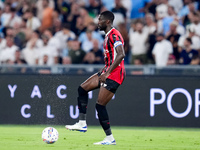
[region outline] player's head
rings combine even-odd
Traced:
[[[114,14],[112,12],[108,11],[105,11],[101,13],[98,18],[98,27],[100,30],[104,30],[108,27],[106,26],[112,26],[114,19]]]

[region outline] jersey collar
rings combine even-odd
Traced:
[[[114,30],[114,27],[112,27],[106,34],[106,36],[110,33],[113,28]]]

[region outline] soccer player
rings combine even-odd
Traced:
[[[79,86],[78,91],[78,98],[79,118],[79,122],[73,125],[65,125],[66,129],[84,132],[88,131],[87,130],[86,117],[86,113],[88,101],[88,92],[95,89],[100,88],[98,97],[96,103],[96,108],[98,115],[99,121],[107,137],[102,141],[93,144],[98,145],[116,145],[116,142],[113,136],[111,131],[109,119],[106,107],[107,104],[112,98],[117,89],[122,83],[125,77],[124,59],[125,55],[124,48],[124,41],[119,31],[115,29],[112,25],[113,24],[114,16],[112,12],[108,11],[104,11],[99,15],[98,20],[98,26],[99,30],[106,32],[103,48],[104,48],[104,56],[105,66],[99,72],[94,74]]]

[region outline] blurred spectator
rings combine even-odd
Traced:
[[[15,30],[11,27],[6,27],[4,31],[4,37],[11,36],[9,37],[14,37],[15,35]]]
[[[2,63],[6,63],[8,60],[14,62],[15,60],[15,54],[16,50],[20,49],[14,44],[14,40],[13,37],[6,37],[6,46],[5,48],[1,50],[0,57],[0,62]]]
[[[161,4],[157,5],[156,10],[156,18],[159,19],[164,18],[168,16],[168,0],[159,0],[159,3]]]
[[[155,64],[154,59],[152,53],[152,49],[153,51],[154,45],[155,45],[157,41],[156,40],[156,33],[152,33],[154,34],[150,34],[148,37],[147,43],[149,44],[148,47],[147,54],[147,58],[148,64]]]
[[[184,0],[184,2],[185,6],[179,11],[178,16],[178,17],[182,19],[183,25],[185,26],[189,24],[190,24],[190,16],[191,14],[189,13],[195,12],[197,10],[198,4],[197,2],[193,2],[193,0]]]
[[[146,12],[153,14],[155,17],[156,15],[156,9],[157,5],[161,4],[159,2],[159,0],[150,0],[152,1],[148,2],[148,5],[147,3],[145,10],[146,8]]]
[[[43,16],[42,14],[43,14],[44,9],[45,9],[43,5],[45,5],[42,3],[49,3],[47,4],[48,6],[46,7],[54,9],[55,6],[54,1],[55,0],[37,0],[36,5],[35,3],[37,11],[37,15],[36,15],[38,19],[39,17],[39,20],[42,20]],[[47,2],[44,2],[45,1]]]
[[[48,46],[49,38],[44,34],[43,33],[42,38],[44,44],[39,50],[38,55],[36,61],[37,64],[42,65],[48,65],[48,66],[56,64],[57,62],[56,60],[58,56],[58,54],[55,48],[56,47],[53,47],[49,45]]]
[[[178,41],[181,35],[177,33],[177,30],[178,22],[174,21],[170,24],[170,29],[166,34],[166,39],[172,43],[173,47],[173,54],[178,62],[179,59],[179,55],[180,56],[178,49]]]
[[[34,31],[38,29],[41,25],[41,23],[39,19],[32,14],[34,13],[30,10],[28,10],[24,13],[23,18],[26,22],[26,27]]]
[[[90,17],[94,18],[100,14],[102,7],[102,5],[101,0],[89,0],[89,6],[87,7],[86,8],[88,12]]]
[[[0,9],[3,9],[4,7],[4,2],[2,1],[0,1]]]
[[[43,47],[43,42],[39,37],[39,33],[38,31],[34,31],[31,37],[28,41],[25,48],[22,51],[22,55],[25,60],[26,61],[28,65],[35,65],[36,63],[36,59],[39,52],[39,49]]]
[[[33,7],[31,1],[32,0],[21,0],[18,7],[18,12],[16,13],[20,16],[23,16],[25,12],[31,9],[33,9]]]
[[[15,23],[20,24],[22,20],[21,17],[20,18],[17,14],[16,16],[16,9],[14,8],[10,8],[10,10],[8,10],[8,13],[4,14],[3,12],[2,17],[3,17],[2,21],[3,19],[2,25],[5,27],[14,27],[15,24],[17,24]],[[8,8],[9,9],[9,5],[7,6]]]
[[[86,53],[90,51],[89,50],[93,49],[93,44],[92,31],[88,29],[86,31],[86,35],[87,39],[82,42],[81,47]]]
[[[57,32],[56,32],[54,36],[58,39],[59,39],[60,43],[60,49],[61,51],[59,52],[59,56],[62,57],[63,51],[63,50],[67,48],[67,41],[69,38],[74,39],[76,38],[76,36],[70,29],[70,25],[68,22],[67,24],[63,24],[62,26],[62,30]]]
[[[130,51],[129,48],[130,50],[129,43],[129,37],[127,29],[125,27],[125,23],[121,23],[118,25],[118,29],[122,36],[124,40],[124,44],[125,56],[124,60],[126,64],[129,64],[129,55],[130,57],[129,53]]]
[[[80,8],[80,15],[79,13],[80,17],[84,18],[83,19],[84,25],[86,27],[91,23],[93,22],[93,18],[89,16],[89,14],[87,10],[88,9],[82,8]]]
[[[173,54],[170,54],[167,62],[167,66],[172,65],[178,64],[177,63],[176,58]]]
[[[155,34],[157,30],[157,25],[155,21],[155,19],[153,15],[154,14],[148,13],[145,16],[145,21],[146,25],[144,27],[145,32],[149,33],[147,41],[148,45],[147,56],[147,61],[148,63],[153,64],[154,62],[154,60],[152,56],[152,51],[154,46],[156,42],[156,38]]]
[[[49,5],[49,0],[43,0],[42,3],[43,10],[41,14],[42,18],[41,20],[41,24],[40,31],[42,32],[46,29],[51,27],[53,24],[53,10]]]
[[[55,58],[54,63],[57,64],[59,60],[58,55],[61,50],[60,44],[61,46],[59,39],[53,36],[52,31],[50,29],[46,29],[43,34],[44,36],[48,37],[48,44],[47,45],[55,50],[54,51],[53,53],[55,53],[54,55],[54,57],[55,55],[54,60]]]
[[[92,52],[88,52],[88,54],[87,52],[84,58],[83,61],[84,64],[94,64],[95,60],[95,54]]]
[[[144,28],[146,31],[147,32],[150,34],[151,34],[155,33],[157,29],[156,30],[157,27],[154,16],[152,15],[154,14],[148,13],[145,15],[145,22],[146,24]]]
[[[67,47],[64,49],[63,50],[62,54],[62,58],[67,57],[68,57],[69,53],[69,50],[73,48],[72,47],[73,42],[75,39],[70,38],[65,42],[67,43]]]
[[[193,57],[196,55],[198,56],[198,51],[197,51],[193,49],[192,50],[191,44],[192,46],[192,40],[190,38],[186,38],[184,42],[184,46],[185,48],[181,51],[180,56],[179,63],[182,64],[187,65],[185,64],[190,64]]]
[[[152,53],[155,60],[156,66],[160,67],[164,67],[167,66],[167,62],[168,62],[169,55],[173,53],[173,49],[172,45],[169,41],[165,39],[163,34],[158,34],[156,38],[157,40],[157,41],[153,49]]]
[[[121,0],[121,3],[126,10],[126,16],[128,23],[129,21],[132,8],[132,2],[134,1],[130,0]]]
[[[116,0],[108,0],[110,1],[106,0],[101,0],[103,5],[104,5],[107,10],[111,11],[112,7],[113,9],[114,1]]]
[[[140,58],[138,58],[134,60],[134,64],[136,66],[133,71],[130,72],[132,75],[142,75],[144,73],[142,69],[139,68],[139,66],[145,65],[143,64],[142,60]],[[138,67],[138,68],[137,68]]]
[[[26,48],[37,48],[38,49],[42,47],[43,46],[43,42],[40,38],[40,35],[39,30],[38,32],[37,30],[33,32],[30,39],[28,41],[26,45]]]
[[[14,34],[14,41],[16,45],[20,48],[20,50],[25,47],[27,40],[30,39],[32,32],[32,30],[28,28],[26,28],[26,23],[23,19],[22,21],[19,25],[17,22],[13,28]]]
[[[198,55],[194,55],[192,58],[191,63],[190,61],[190,65],[200,65],[200,59]]]
[[[123,17],[123,19],[126,26],[127,21],[126,10],[122,4],[122,0],[115,0],[115,7],[114,7],[110,10],[116,15],[117,14],[121,14]],[[119,18],[115,17],[115,20]],[[118,23],[117,24],[118,26]]]
[[[126,25],[126,21],[121,13],[113,13],[115,18],[113,22],[113,27],[118,28],[118,25],[122,23],[125,23]],[[126,27],[126,26],[125,25],[125,27]]]
[[[71,3],[71,8],[70,13],[67,17],[67,22],[72,24],[73,25],[77,24],[76,23],[76,21],[80,14],[80,7],[78,3],[74,2]],[[71,29],[74,30],[72,25]],[[85,24],[84,25],[85,27]]]
[[[78,17],[76,21],[76,25],[72,28],[72,31],[77,35],[75,36],[79,36],[82,32],[85,32],[86,28],[85,24],[84,26],[84,21],[82,17]]]
[[[163,17],[162,16],[160,20],[159,18],[158,25],[158,30],[159,28],[158,32],[160,33],[162,33],[166,34],[169,30],[170,23],[175,19],[176,19],[176,13],[173,7],[172,6],[168,6],[167,9],[167,15]]]
[[[51,28],[53,33],[53,35],[57,32],[62,30],[62,26],[61,21],[59,18],[54,18],[53,23],[53,27]]]
[[[1,51],[1,50],[5,48],[6,46],[6,40],[3,35],[4,34],[0,34],[0,53]]]
[[[145,6],[148,5],[146,4],[152,0],[135,0],[137,1],[133,1],[132,4],[131,17],[130,15],[131,19],[143,18],[145,16],[144,9],[145,11]]]
[[[61,13],[62,19],[61,18],[62,22],[63,23],[67,23],[67,16],[69,15],[70,11],[70,7],[69,3],[65,2],[67,1],[61,0],[54,0],[55,4],[55,9],[60,15]]]
[[[96,31],[95,32],[96,27],[96,23],[95,25],[92,21],[87,27],[87,30],[86,32],[82,32],[79,37],[78,39],[81,43],[85,43],[84,42],[89,40],[88,37],[87,31],[90,31],[91,31],[91,35],[92,37],[90,38],[94,39],[97,39],[99,42],[99,48],[101,48],[103,44],[103,40],[104,41],[100,33]],[[88,49],[87,47],[86,49]],[[89,49],[91,49],[90,47]]]
[[[69,55],[68,55],[71,59],[72,64],[79,64],[83,63],[83,59],[86,53],[80,48],[80,42],[78,40],[74,40],[73,42],[72,40],[72,45],[70,46],[72,46],[70,50],[69,51]]]
[[[186,26],[192,26],[194,28],[195,34],[199,36],[200,38],[200,14],[198,12],[194,12],[190,15],[192,15],[192,19],[191,17],[192,21],[191,19],[192,23],[188,25]]]
[[[183,0],[168,0],[168,4],[173,7],[176,13],[177,13],[182,9],[183,5]]]
[[[0,6],[0,35],[2,33],[4,28],[1,21],[1,17],[3,12],[2,8]]]
[[[21,51],[20,50],[16,50],[15,53],[15,59],[14,64],[27,64],[27,63],[23,58],[22,60]]]
[[[181,52],[181,49],[184,48],[184,42],[187,37],[191,39],[192,41],[192,43],[191,48],[194,49],[199,50],[200,48],[200,37],[199,37],[195,35],[195,31],[194,26],[190,26],[192,25],[188,26],[187,27],[186,32],[187,30],[186,34],[180,37],[178,43],[179,48],[179,52]]]
[[[91,42],[93,42],[93,49],[92,49],[85,55],[84,60],[83,60],[85,64],[103,64],[103,60],[104,56],[103,58],[103,53],[101,49],[99,49],[99,47],[98,40],[95,39]]]
[[[11,16],[11,5],[9,4],[5,4],[3,11],[3,13],[1,15],[1,24],[2,26],[6,26],[6,24]]]
[[[148,33],[143,30],[144,28],[144,26],[142,22],[137,22],[136,24],[136,28],[135,32],[129,34],[129,39],[130,39],[129,43],[131,47],[132,57],[132,64],[133,64],[135,59],[139,59],[138,58],[142,60],[144,64],[147,63],[147,54],[146,56],[147,50],[147,43]]]
[[[170,24],[175,21],[176,22],[177,22],[176,28],[177,32],[181,35],[185,34],[185,30],[183,26],[179,24],[179,21],[176,13],[174,7],[170,6],[168,6],[168,16],[164,17],[161,21],[162,23],[162,27],[158,27],[161,28],[162,32],[162,33],[167,34],[168,31],[169,33],[170,28]]]
[[[67,64],[71,64],[72,62],[71,63],[71,58],[67,56],[62,58],[62,63],[63,65]]]
[[[139,65],[143,65],[143,63],[142,59],[138,58],[134,60],[134,65],[141,66]]]

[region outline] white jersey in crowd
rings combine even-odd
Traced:
[[[129,45],[130,43],[132,55],[135,55],[146,54],[147,50],[147,47],[146,42],[148,37],[148,33],[146,32],[139,33],[137,32],[132,32],[130,31],[129,37],[130,41],[129,39]]]
[[[15,61],[15,54],[16,50],[20,49],[15,45],[11,46],[13,47],[7,47],[2,50],[1,49],[0,56],[0,61],[2,62],[6,62],[8,60]]]
[[[60,31],[59,31],[54,35],[60,42],[60,49],[63,50],[67,48],[67,40],[70,38],[75,39],[76,38],[76,34],[75,36],[74,32],[70,31],[69,34],[64,34],[62,30]],[[59,53],[60,57],[62,55],[62,51],[60,51]]]
[[[61,48],[61,43],[58,38],[54,37],[50,38],[52,39],[49,39],[48,44],[48,46],[53,47],[54,47],[57,52],[59,52],[59,51]]]
[[[38,64],[41,65],[45,65],[43,60],[45,55],[49,56],[48,57],[48,60],[46,65],[54,65],[55,63],[54,58],[58,56],[58,54],[55,48],[56,47],[52,47],[48,45],[44,46],[42,48],[38,49],[38,54],[37,52],[38,56],[37,54],[38,62]]]
[[[194,23],[192,23],[186,26],[187,29],[189,25],[191,29],[192,27],[196,35],[198,35],[200,38],[200,23],[196,24]]]
[[[155,57],[155,60],[156,66],[161,67],[163,67],[167,65],[168,58],[171,53],[173,53],[173,48],[171,42],[168,42],[170,41],[163,39],[165,40],[160,41],[162,42],[157,42],[154,46],[153,51],[152,49],[152,53]]]
[[[36,48],[31,48],[33,49],[29,48],[24,48],[22,51],[22,55],[25,61],[26,61],[28,65],[36,65],[36,60],[37,56],[36,58],[38,51]]]
[[[0,41],[0,53],[5,47],[6,49],[6,39],[2,38]]]
[[[3,13],[1,17],[1,21],[3,26],[15,27],[14,26],[17,22],[17,24],[21,24],[22,20],[21,17],[20,17],[16,15],[15,14],[14,18],[11,19],[12,15],[11,13]]]
[[[192,43],[191,48],[196,50],[200,49],[200,38],[197,36],[193,36],[191,39]],[[184,43],[185,39],[189,36],[186,35],[184,35],[180,37],[178,41],[178,46],[184,48]]]
[[[32,18],[27,20],[26,27],[33,30],[34,31],[38,29],[41,25],[41,24],[40,20],[36,17],[32,17]]]

